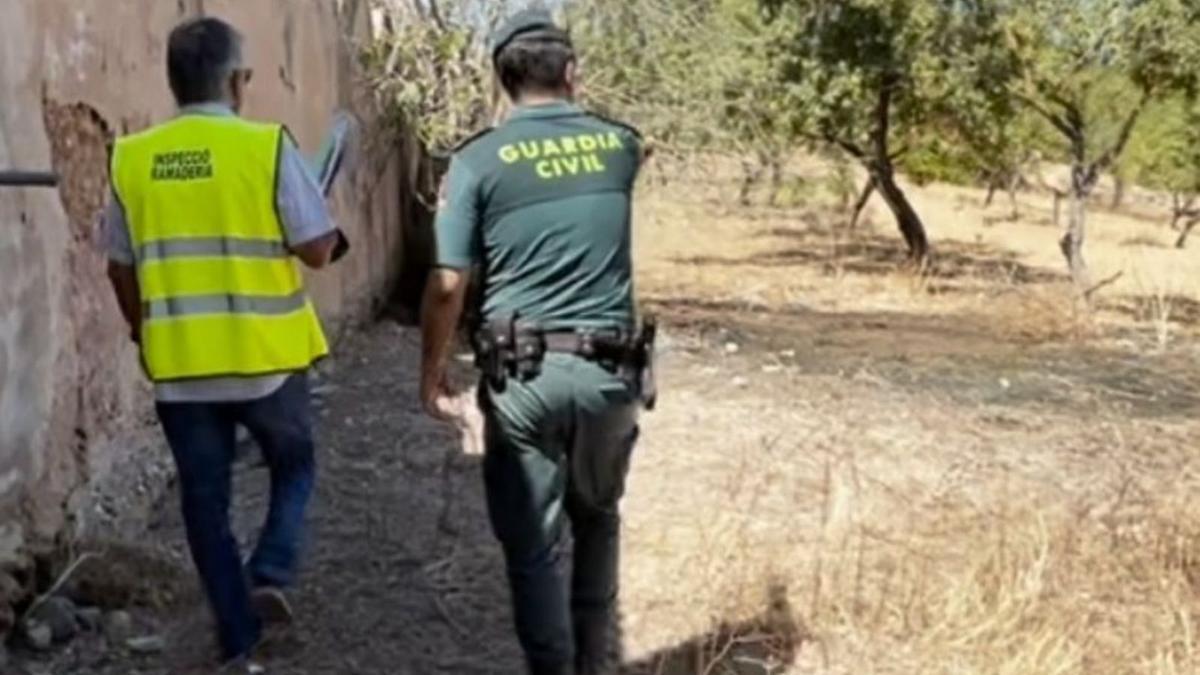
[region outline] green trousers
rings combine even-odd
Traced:
[[[481,403],[485,416],[484,476],[490,520],[505,553],[517,632],[533,675],[591,675],[609,671],[620,645],[614,644],[620,531],[619,504],[638,432],[637,418],[640,405],[634,379],[574,356],[549,353],[538,377],[524,383],[511,378],[500,392],[481,386]],[[561,559],[568,526],[573,544],[570,578],[566,578]]]

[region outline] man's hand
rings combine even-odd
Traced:
[[[142,319],[140,291],[135,268],[130,265],[126,265],[110,261],[108,268],[108,274],[119,308],[128,327],[131,340],[136,344],[140,344]]]
[[[464,413],[461,400],[457,400],[447,380],[447,367],[455,329],[461,316],[468,276],[465,272],[449,269],[435,269],[430,275],[422,304],[422,372],[420,397],[423,408],[431,416],[442,421],[458,423],[463,419]]]
[[[461,405],[461,400],[453,391],[449,384],[446,373],[430,373],[422,377],[420,396],[424,410],[429,416],[440,421],[448,423],[459,424],[464,417]]]

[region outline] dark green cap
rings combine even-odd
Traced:
[[[557,26],[550,12],[543,9],[526,9],[517,13],[507,20],[493,36],[491,50],[493,61],[502,50],[513,42],[520,39],[552,40],[570,44],[568,33]]]

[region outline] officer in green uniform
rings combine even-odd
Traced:
[[[651,337],[635,318],[631,262],[631,196],[642,159],[641,138],[635,129],[585,112],[573,102],[576,60],[570,38],[545,11],[523,11],[508,22],[494,39],[493,59],[501,83],[515,105],[505,124],[476,136],[459,147],[450,165],[436,224],[436,267],[427,286],[422,314],[423,336],[422,399],[428,413],[449,422],[458,416],[445,376],[453,335],[460,320],[472,268],[480,272],[482,325],[475,335],[476,358],[485,375],[479,397],[485,420],[484,478],[491,523],[506,555],[517,633],[534,675],[591,674],[613,667],[619,538],[618,507],[638,429],[636,416],[651,390],[646,379]],[[573,568],[569,583],[560,568],[560,553],[568,524],[573,539]]]

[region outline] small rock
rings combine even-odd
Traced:
[[[165,641],[161,636],[155,635],[146,636],[128,639],[125,645],[133,652],[139,654],[152,654],[162,652],[165,648]]]
[[[64,642],[71,639],[76,634],[78,627],[76,616],[77,610],[75,604],[68,598],[60,596],[55,596],[47,599],[33,611],[29,618],[33,621],[46,626],[51,630],[53,642]]]
[[[728,354],[737,354],[740,350],[740,345],[734,342],[727,342],[724,346],[724,351]]]
[[[76,615],[79,625],[85,630],[92,632],[101,630],[103,626],[103,611],[95,607],[82,607],[77,610]]]
[[[748,379],[744,377],[739,376],[733,378],[731,382],[733,386],[740,388],[746,387],[749,383]]]
[[[27,643],[30,648],[36,651],[49,651],[53,644],[53,632],[50,626],[34,620],[27,620],[24,625],[24,635]]]
[[[128,612],[118,610],[107,613],[103,620],[103,629],[105,636],[111,644],[120,644],[129,638],[133,631],[133,623],[132,618]]]

